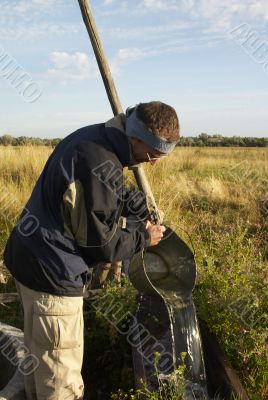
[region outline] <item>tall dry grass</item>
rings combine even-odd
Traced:
[[[26,202],[37,179],[46,161],[52,150],[51,148],[44,146],[29,146],[20,147],[8,146],[6,147],[0,146],[0,186],[1,190],[0,199],[0,212],[3,207],[3,203],[9,204],[9,213],[15,215],[20,212],[23,206]]]
[[[184,209],[192,209],[197,201],[208,200],[212,209],[215,202],[215,206],[223,205],[242,208],[257,220],[261,211],[260,204],[267,196],[268,156],[268,149],[264,148],[247,149],[235,148],[177,148],[170,156],[162,160],[154,167],[146,165],[145,168],[160,208],[165,210],[167,220],[173,220],[174,213]],[[23,206],[29,195],[52,149],[45,146],[32,146],[16,147],[9,146],[0,148],[0,183],[2,190],[16,198],[16,210]]]

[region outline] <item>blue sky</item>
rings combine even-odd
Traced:
[[[148,100],[161,100],[170,104],[177,110],[181,124],[182,136],[197,135],[201,133],[249,136],[268,136],[268,45],[267,41],[268,15],[268,0],[227,0],[223,3],[219,0],[92,0],[90,2],[104,47],[110,63],[118,92],[124,108]],[[78,3],[74,0],[0,0],[0,136],[7,133],[16,136],[63,137],[80,127],[108,119],[112,114],[87,34],[83,24]],[[33,102],[27,102],[11,83],[3,69],[4,60],[12,59],[13,65],[28,74],[29,79],[41,88],[41,95]],[[246,36],[238,36],[244,26]]]

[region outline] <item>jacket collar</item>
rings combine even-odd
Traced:
[[[114,131],[107,135],[108,139],[112,145],[115,153],[124,167],[130,165],[130,154],[131,150],[128,138],[125,133],[125,124],[126,118],[125,114],[121,113],[112,118],[105,123],[105,127],[108,134],[109,128]]]
[[[119,114],[110,119],[105,123],[105,127],[112,128],[114,128],[120,130],[120,131],[125,133],[126,116],[124,113],[120,113],[122,114]]]

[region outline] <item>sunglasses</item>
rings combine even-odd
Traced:
[[[148,154],[150,153],[145,153],[147,154],[148,162],[152,165],[153,165],[153,161],[156,161],[165,156],[164,154],[157,157],[152,157]]]

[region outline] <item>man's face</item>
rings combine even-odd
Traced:
[[[132,150],[133,156],[137,162],[138,163],[148,162],[152,165],[156,164],[160,158],[161,158],[167,155],[164,153],[159,152],[140,140],[136,138],[130,137],[129,140]]]

